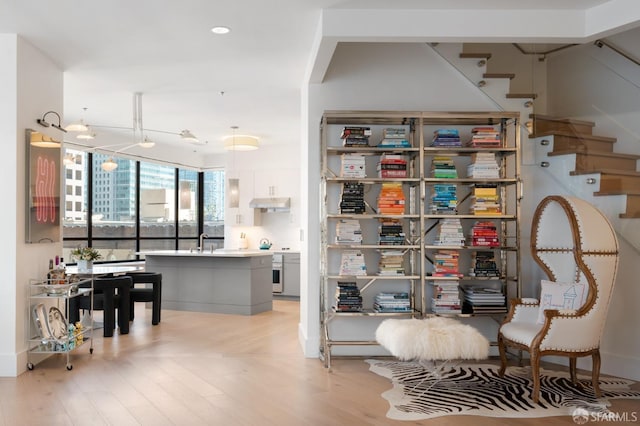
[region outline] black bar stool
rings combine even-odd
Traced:
[[[93,310],[103,310],[104,319],[103,337],[112,337],[116,326],[115,310],[118,310],[117,322],[120,330],[120,334],[128,334],[129,330],[130,302],[129,298],[132,285],[132,279],[127,276],[120,276],[116,277],[102,277],[93,279]],[[69,304],[70,309],[69,316],[71,322],[74,323],[79,320],[79,313],[80,309],[90,309],[90,304],[91,296],[87,295],[70,299]],[[87,283],[80,286],[86,286],[90,287],[92,283]]]
[[[133,272],[125,274],[132,279],[132,285],[129,296],[130,300],[129,319],[134,321],[134,302],[152,302],[152,325],[156,325],[160,322],[161,316],[161,300],[162,274],[151,272]],[[151,287],[135,287],[136,284],[151,284]]]

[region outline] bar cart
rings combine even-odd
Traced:
[[[92,287],[86,288],[79,287],[81,283],[89,282],[92,280],[78,280],[72,277],[38,280],[29,280],[29,296],[30,316],[35,326],[35,333],[31,333],[28,342],[27,366],[28,370],[33,370],[35,366],[31,359],[33,354],[66,354],[66,370],[72,370],[73,366],[70,361],[70,353],[88,342],[90,346],[89,353],[93,354],[93,316],[90,310],[83,320],[75,324],[68,324],[69,302],[72,298],[88,295],[93,299],[93,291]],[[90,306],[94,306],[92,299]]]

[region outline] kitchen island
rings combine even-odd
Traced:
[[[185,250],[142,251],[138,254],[145,256],[145,271],[161,273],[163,282],[161,301],[163,309],[247,315],[252,315],[272,309],[272,256],[270,252],[262,250],[237,250],[220,249],[202,252]]]

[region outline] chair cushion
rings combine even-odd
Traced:
[[[510,322],[503,325],[500,329],[500,333],[508,340],[528,346],[530,346],[533,339],[542,328],[541,324],[525,322]]]
[[[565,310],[577,310],[582,307],[586,300],[588,291],[588,287],[586,283],[564,283],[554,282],[542,279],[541,284],[540,305],[537,322],[539,324],[543,324],[545,319],[544,314],[544,310],[550,309]]]

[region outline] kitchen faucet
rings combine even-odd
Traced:
[[[208,234],[204,233],[202,233],[199,238],[200,243],[199,250],[201,253],[204,252],[204,248],[203,243],[204,245],[204,239],[209,237]]]

